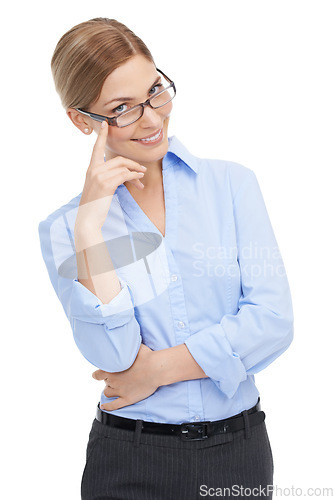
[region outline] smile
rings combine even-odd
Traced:
[[[149,136],[145,138],[139,139],[132,139],[135,141],[139,143],[148,144],[154,144],[160,141],[162,137],[163,134],[162,133],[163,129],[161,128],[160,130],[153,135]]]

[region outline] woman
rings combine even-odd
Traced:
[[[97,136],[82,192],[39,224],[42,253],[53,285],[71,324],[76,344],[86,359],[99,369],[92,376],[106,383],[90,433],[81,487],[82,499],[194,499],[209,495],[227,496],[246,493],[248,497],[272,498],[273,458],[254,376],[287,349],[293,337],[293,314],[288,281],[260,189],[253,171],[237,163],[195,158],[176,137],[168,138],[168,126],[176,89],[173,80],[156,68],[152,55],[143,42],[122,24],[114,20],[98,18],[75,26],[60,39],[51,60],[55,85],[70,119],[81,132],[88,135],[95,131]]]

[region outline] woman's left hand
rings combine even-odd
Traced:
[[[110,411],[119,409],[125,406],[131,405],[148,397],[155,392],[158,387],[156,378],[154,375],[151,361],[154,351],[144,344],[141,345],[135,360],[131,367],[124,371],[111,373],[102,370],[98,370],[93,373],[92,377],[97,380],[104,380],[106,385],[104,392],[106,397],[117,397],[113,402],[102,404],[100,408]]]

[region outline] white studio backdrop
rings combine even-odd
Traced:
[[[331,263],[333,219],[332,197],[334,89],[333,60],[334,35],[332,2],[300,0],[215,0],[204,2],[170,0],[151,4],[127,0],[120,2],[102,0],[98,2],[15,2],[2,8],[1,48],[2,52],[1,111],[2,160],[1,207],[3,235],[2,252],[2,312],[1,401],[3,473],[0,495],[2,499],[78,500],[88,437],[102,385],[90,376],[96,368],[83,358],[75,345],[69,323],[53,290],[42,258],[38,236],[38,222],[81,192],[95,138],[83,136],[70,122],[55,91],[50,70],[50,60],[57,41],[71,26],[94,17],[111,17],[123,22],[142,38],[151,50],[158,66],[175,81],[177,89],[169,135],[175,135],[197,156],[237,161],[256,172],[289,277],[295,313],[295,339],[289,350],[256,377],[275,461],[274,483],[292,497],[295,488],[334,488],[331,453],[333,442],[331,426],[333,371],[333,323],[331,318],[333,273]]]

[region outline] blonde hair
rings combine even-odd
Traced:
[[[72,108],[82,108],[87,109],[99,98],[104,82],[110,73],[136,54],[141,54],[154,63],[152,54],[142,40],[123,24],[113,19],[103,18],[95,18],[77,25],[72,28],[61,37],[55,49],[51,62],[51,69],[56,89],[61,99],[62,104],[65,109]]]

